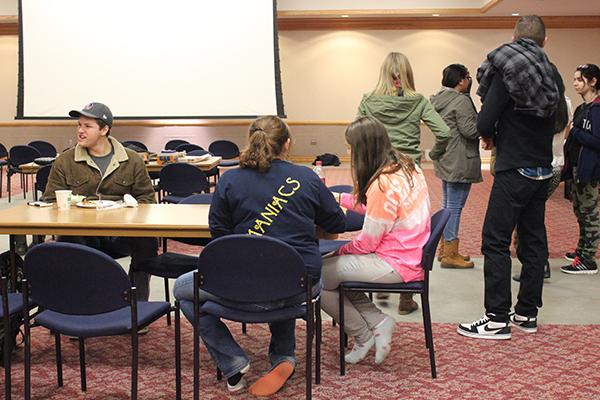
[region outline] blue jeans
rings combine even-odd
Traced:
[[[457,239],[458,235],[461,213],[467,199],[471,187],[471,183],[458,183],[442,181],[443,187],[443,202],[442,207],[450,211],[450,217],[443,233],[444,240],[449,241]]]
[[[247,365],[250,361],[246,354],[233,337],[225,324],[217,317],[201,313],[199,325],[199,333],[213,359],[224,375],[228,378],[236,374]],[[295,319],[269,323],[271,338],[269,349],[269,358],[272,366],[274,367],[282,362],[287,361],[295,365]],[[199,290],[199,298],[201,303],[210,300],[225,306],[247,311],[264,311],[277,309],[304,302],[305,298],[304,294],[295,298],[287,299],[275,302],[254,304],[233,302],[219,298],[203,290]],[[180,276],[176,281],[173,292],[176,299],[190,301],[182,305],[182,311],[189,321],[193,322],[193,271]],[[321,284],[313,286],[313,294],[319,294]]]

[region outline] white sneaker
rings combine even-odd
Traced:
[[[378,324],[373,330],[376,351],[375,360],[375,364],[381,364],[389,354],[391,350],[392,335],[394,330],[396,321],[390,316],[386,316],[383,321]]]
[[[364,359],[371,348],[375,345],[375,340],[372,336],[368,341],[362,344],[355,343],[351,351],[345,355],[345,360],[347,363],[354,364],[359,362]]]
[[[229,392],[234,393],[232,392],[237,392],[245,388],[247,385],[245,378],[243,376],[245,374],[250,370],[250,363],[248,363],[245,367],[240,370],[239,373],[243,375],[242,376],[239,381],[234,385],[231,385],[228,380],[227,384],[227,388]]]
[[[461,335],[474,338],[504,340],[511,338],[511,329],[508,321],[506,322],[493,322],[486,314],[482,318],[472,323],[466,323],[458,325],[457,332]]]
[[[537,333],[537,317],[529,317],[520,315],[515,312],[509,315],[511,325],[527,333]]]

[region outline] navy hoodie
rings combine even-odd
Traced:
[[[315,224],[331,233],[339,233],[345,230],[345,216],[331,193],[315,173],[311,169],[280,160],[274,160],[269,170],[262,172],[254,169],[240,168],[227,171],[220,178],[213,197],[209,217],[209,227],[213,238],[231,234],[267,235],[283,241],[295,248],[303,258],[310,274],[315,279],[320,279],[322,261],[315,235]]]

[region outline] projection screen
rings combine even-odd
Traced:
[[[246,118],[270,114],[284,116],[280,79],[275,0],[36,0],[20,0],[20,56],[17,119],[36,119],[65,118],[69,110],[78,109],[92,101],[106,103],[118,118]]]

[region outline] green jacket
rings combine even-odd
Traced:
[[[359,106],[357,117],[372,116],[384,124],[391,140],[392,146],[407,155],[418,161],[420,160],[420,124],[422,120],[427,125],[436,137],[436,142],[430,154],[434,158],[443,153],[449,136],[449,128],[424,96],[418,93],[414,96],[390,96],[365,94]]]
[[[447,145],[446,150],[439,158],[434,161],[435,175],[446,182],[461,183],[473,183],[482,181],[481,164],[479,149],[479,134],[476,127],[477,113],[472,101],[468,96],[453,89],[444,87],[436,95],[432,96],[430,100],[436,111],[440,114],[451,130],[451,137]]]
[[[100,176],[100,170],[88,153],[86,149],[78,145],[62,153],[54,162],[50,172],[47,185],[43,195],[43,201],[55,201],[55,190],[66,189],[72,190],[73,194],[96,197],[96,193],[100,193],[103,199],[112,200],[122,200],[124,194],[130,194],[140,203],[155,203],[155,195],[153,187],[142,158],[133,151],[125,148],[115,139],[108,137],[115,151],[104,176]]]

